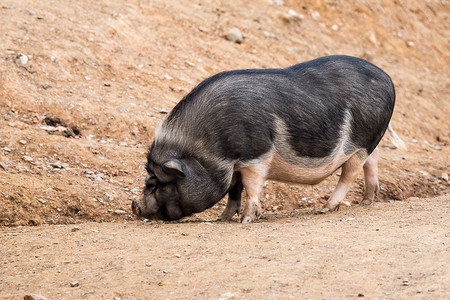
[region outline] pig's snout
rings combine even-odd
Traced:
[[[149,218],[157,214],[159,209],[159,207],[155,198],[153,194],[144,194],[144,196],[140,201],[134,200],[133,199],[131,207],[133,214],[140,217]]]
[[[142,215],[142,211],[140,207],[138,202],[135,200],[133,200],[131,209],[132,209],[133,214],[137,215],[135,216],[140,216]]]

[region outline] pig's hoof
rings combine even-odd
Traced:
[[[234,207],[231,209],[230,209],[227,207],[223,212],[221,216],[218,219],[218,221],[231,221],[233,217],[235,214],[239,215],[239,207]]]
[[[323,214],[337,210],[339,210],[339,206],[340,206],[339,204],[335,206],[336,207],[331,208],[325,205],[326,206],[324,206],[319,210],[318,211],[319,214]]]
[[[322,207],[321,209],[317,210],[318,215],[319,214],[323,214],[327,213],[331,211],[328,207]]]
[[[367,206],[371,205],[372,201],[373,200],[367,199],[363,199],[360,203],[361,206]]]
[[[132,210],[133,214],[138,215],[136,216],[141,216],[141,208],[140,208],[138,203],[135,199],[132,203]]]
[[[245,216],[247,217],[243,217],[241,221],[242,224],[248,224],[252,222],[253,220],[254,219],[249,216]]]

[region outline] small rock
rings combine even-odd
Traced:
[[[85,80],[90,81],[91,79],[91,77],[87,76],[85,76]]]
[[[141,193],[141,189],[137,188],[133,188],[129,191],[134,194],[140,194]]]
[[[449,178],[448,173],[444,172],[441,174],[441,178],[448,182]],[[1,162],[0,164],[1,166]]]
[[[79,286],[79,282],[77,281],[72,281],[74,282],[70,282],[70,286],[73,287],[78,287]]]
[[[225,37],[228,40],[232,42],[234,42],[239,44],[243,42],[243,36],[241,32],[238,28],[231,28],[228,33]]]
[[[122,210],[115,210],[114,213],[118,215],[121,215],[126,214],[126,211]]]
[[[79,226],[76,226],[70,230],[73,232],[77,232],[76,231],[80,230]]]
[[[20,140],[19,143],[23,145],[27,144],[27,141],[25,140]]]
[[[33,158],[29,156],[23,156],[23,159],[28,162],[33,161]]]
[[[304,15],[302,14],[297,13],[295,10],[291,9],[290,9],[286,15],[282,16],[282,19],[287,23],[295,22],[296,21],[301,21],[303,18],[304,20]]]
[[[316,20],[320,19],[320,13],[316,11],[314,11],[311,13],[312,19],[318,21]]]
[[[181,255],[179,254],[175,254],[175,257],[180,258],[181,258]]]
[[[83,172],[88,175],[92,175],[95,173],[91,170],[88,169]]]
[[[369,41],[371,42],[375,45],[377,45],[378,41],[377,43],[377,39],[375,33],[375,32],[372,31],[369,36]]]
[[[47,298],[39,294],[29,294],[24,296],[24,300],[47,300]]]
[[[146,263],[147,268],[148,267],[151,267],[152,265],[152,263]]]
[[[222,294],[221,294],[219,299],[222,300],[230,299],[231,298],[235,297],[235,295],[229,292],[226,293]]]
[[[53,162],[50,164],[53,168],[60,169],[64,168],[64,164],[60,161],[55,161],[57,162]]]
[[[333,31],[338,31],[339,30],[339,26],[337,24],[333,24],[331,28]]]
[[[409,286],[409,278],[404,278],[403,281],[403,286]]]
[[[36,12],[33,10],[29,9],[27,10],[30,15],[36,15]]]
[[[6,171],[8,167],[5,163],[1,162],[0,163],[0,167]]]
[[[22,65],[26,65],[28,63],[28,59],[29,60],[27,55],[19,54],[16,59],[16,63],[20,63]]]
[[[10,152],[13,150],[7,147],[4,147],[3,151],[4,150],[6,152]]]
[[[159,113],[163,114],[167,114],[170,112],[166,109],[161,109],[160,108]]]
[[[415,45],[416,44],[412,41],[408,41],[407,44],[408,47],[414,47]]]

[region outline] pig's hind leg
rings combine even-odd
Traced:
[[[342,166],[342,169],[340,178],[336,187],[329,198],[327,202],[319,211],[321,213],[325,213],[337,209],[342,202],[347,205],[351,205],[349,203],[344,201],[346,195],[351,185],[356,179],[364,164],[364,163],[367,156],[362,150],[352,155]]]
[[[228,200],[227,205],[221,216],[217,219],[220,221],[230,221],[235,214],[239,215],[241,206],[241,198],[243,187],[240,174],[238,171],[235,175],[234,182],[228,193]]]
[[[379,189],[378,172],[378,149],[376,148],[369,156],[365,162],[363,167],[364,171],[365,183],[365,191],[363,199],[360,204],[363,205],[369,205],[373,202],[374,198],[377,194]]]

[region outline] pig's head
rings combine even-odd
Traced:
[[[152,219],[167,220],[176,220],[190,215],[194,213],[203,211],[217,203],[225,194],[229,187],[231,179],[231,172],[224,171],[223,168],[218,168],[212,163],[201,161],[196,157],[179,155],[173,151],[162,151],[153,143],[148,154],[146,167],[147,173],[147,177],[143,193],[143,197],[141,201],[133,201],[132,206],[132,210],[134,214],[140,217]]]

